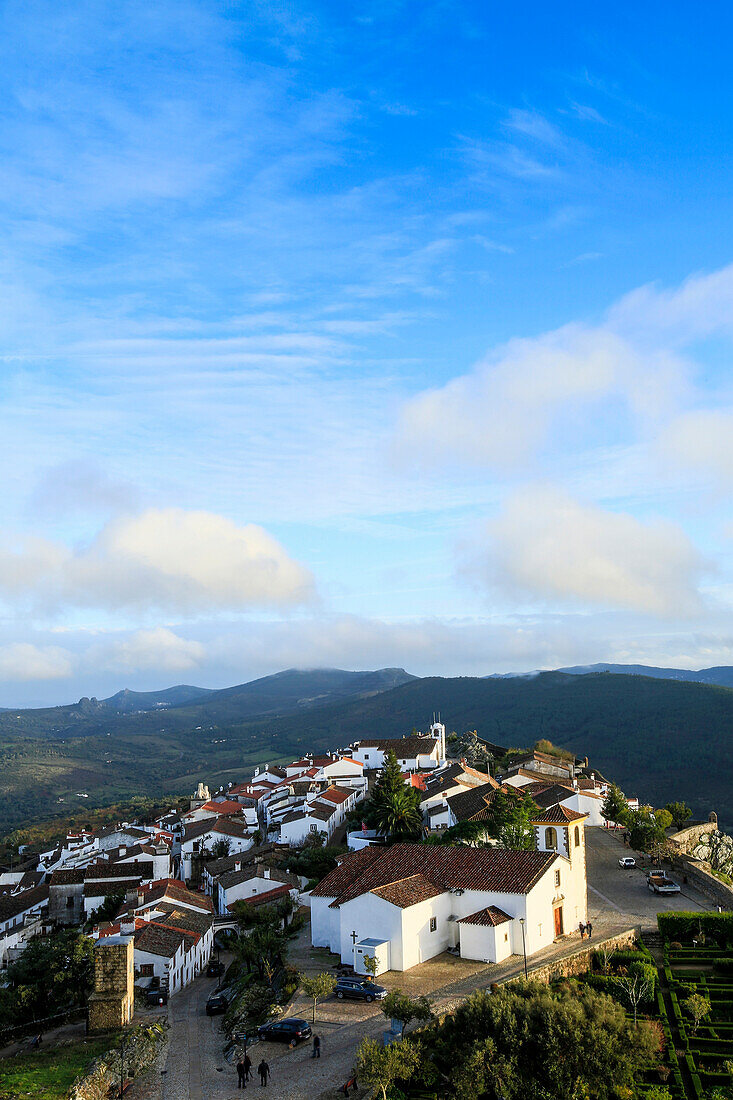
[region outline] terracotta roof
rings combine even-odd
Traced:
[[[32,888],[11,896],[0,896],[0,922],[5,922],[23,913],[31,908],[40,906],[49,899],[49,888],[47,884]]]
[[[239,899],[250,906],[257,906],[271,903],[276,900],[289,894],[292,887],[285,885],[279,885],[271,890]],[[233,907],[238,902],[234,902],[227,906],[228,911],[232,911]]]
[[[445,888],[437,887],[423,875],[419,873],[399,881],[375,888],[370,892],[400,908],[406,908],[437,896],[445,892]]]
[[[210,810],[220,815],[235,814],[242,814],[242,807],[241,803],[231,800],[223,800],[219,802],[212,800],[200,807],[201,810]]]
[[[488,784],[476,787],[472,787],[448,798],[448,804],[457,821],[480,820],[486,819],[488,815],[488,809],[496,793],[496,788]]]
[[[465,761],[461,761],[462,770],[467,775],[480,779],[484,782],[498,789],[500,786],[499,782],[493,778],[490,774],[482,772],[467,765]]]
[[[129,879],[110,879],[94,882],[85,882],[83,889],[83,893],[85,897],[103,897],[118,895],[122,897],[129,891],[134,890],[139,887],[140,881],[140,877]]]
[[[111,879],[152,878],[154,865],[152,861],[134,861],[129,863],[99,864],[92,864],[86,868],[85,877],[86,882]]]
[[[76,868],[64,869],[62,868],[52,873],[48,884],[52,886],[63,885],[79,885],[84,882],[85,872],[84,868]]]
[[[459,919],[457,923],[486,926],[496,926],[514,919],[496,906],[490,906],[465,917]]]
[[[249,835],[249,828],[245,820],[240,821],[225,817],[218,818],[208,818],[185,827],[182,839],[183,843],[197,839],[209,833],[214,833],[227,836],[234,836],[243,838]],[[240,811],[242,807],[237,804]]]
[[[585,819],[588,815],[574,811],[562,805],[554,805],[538,814],[534,815],[530,820],[535,823],[543,824],[548,823],[559,823],[564,824]]]
[[[213,904],[209,898],[199,893],[189,890],[180,880],[167,878],[159,880],[139,888],[139,892],[143,895],[143,905],[149,907],[152,903],[166,899],[174,903],[178,901],[183,902],[202,910],[213,912]]]
[[[350,788],[348,790],[335,786],[327,789],[320,793],[318,797],[332,802],[337,805],[341,805],[351,797],[354,793]]]
[[[410,736],[396,739],[375,739],[361,740],[358,744],[358,749],[371,748],[376,748],[386,752],[392,749],[398,759],[414,758],[420,755],[431,755],[439,743],[436,739],[424,737]]]
[[[313,803],[308,807],[307,814],[309,816],[325,822],[330,820],[330,819],[336,811],[336,806],[324,806]]]
[[[134,933],[135,949],[171,959],[177,952],[184,940],[184,935],[182,931],[151,922]]]
[[[461,846],[434,846],[414,844],[398,844],[388,848],[369,848],[348,856],[312,890],[312,896],[333,898],[332,906],[336,907],[363,894],[418,874],[423,876],[436,887],[487,890],[503,893],[527,893],[558,856],[555,852],[521,851],[492,848],[473,848]]]
[[[213,914],[194,911],[168,903],[161,903],[159,908],[165,915],[161,917],[154,917],[152,921],[199,937],[204,934],[213,926]]]

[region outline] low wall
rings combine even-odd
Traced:
[[[69,1100],[108,1100],[113,1087],[119,1092],[122,1063],[118,1046],[113,1048],[96,1060],[83,1076],[74,1082],[69,1093]],[[136,1027],[127,1032],[124,1059],[124,1078],[132,1078],[138,1076],[151,1066],[161,1049],[161,1045],[166,1039],[166,1028],[162,1020],[152,1024]]]
[[[725,910],[733,910],[733,888],[728,886],[713,875],[706,864],[687,854],[681,853],[674,856],[672,861],[673,869],[680,875],[684,877],[703,894]],[[710,825],[705,827],[709,831]]]
[[[529,969],[529,978],[536,981],[549,982],[565,977],[571,977],[589,971],[592,965],[592,958],[595,953],[603,948],[614,950],[623,950],[633,947],[640,935],[640,928],[635,927],[615,936],[595,942],[589,942],[588,946],[581,948],[573,954],[559,958],[545,965]]]
[[[698,844],[701,836],[718,827],[717,820],[713,822],[708,821],[687,827],[669,836],[669,840],[684,853],[689,854]]]

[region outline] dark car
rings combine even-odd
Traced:
[[[286,1019],[265,1024],[258,1028],[258,1036],[260,1040],[286,1042],[290,1044],[295,1044],[310,1039],[312,1032],[311,1026],[306,1020],[299,1018],[286,1018]]]
[[[210,977],[217,977],[224,973],[225,967],[223,963],[213,960],[208,963],[206,974]]]
[[[206,1014],[210,1016],[224,1013],[227,1011],[229,1004],[227,997],[222,993],[213,993],[208,999],[206,1003]]]
[[[334,991],[338,999],[350,998],[369,1002],[386,997],[387,993],[386,989],[368,980],[358,977],[339,977]]]
[[[167,991],[156,988],[148,988],[145,993],[145,1001],[147,1006],[161,1006],[168,1003],[168,996]]]

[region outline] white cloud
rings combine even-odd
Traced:
[[[401,420],[399,450],[420,457],[427,463],[452,458],[507,467],[527,459],[544,441],[555,418],[569,412],[577,416],[599,401],[620,398],[635,415],[650,416],[666,404],[665,393],[677,389],[681,366],[677,359],[665,353],[641,357],[630,343],[608,329],[569,325],[534,339],[514,340],[481,363],[469,374],[456,378],[443,387],[420,394],[406,405]]]
[[[148,630],[142,629],[127,637],[116,640],[95,650],[97,654],[97,664],[112,672],[146,672],[150,671],[175,673],[195,669],[205,661],[206,648],[199,642],[183,638],[164,626]]]
[[[242,526],[210,512],[152,508],[135,516],[117,518],[105,525],[90,546],[79,549],[42,539],[27,539],[20,548],[0,548],[0,591],[8,601],[29,600],[49,610],[61,607],[155,608],[189,612],[292,606],[313,598],[313,580],[308,570],[288,556],[283,547],[262,528],[253,524]]]
[[[53,646],[39,646],[25,642],[16,642],[0,647],[0,681],[18,682],[65,679],[71,676],[73,672],[72,654],[64,648]]]
[[[685,413],[673,420],[663,431],[658,439],[657,446],[662,457],[682,466],[710,474],[717,481],[728,487],[733,485],[733,412],[720,410],[701,409]]]
[[[509,499],[499,517],[488,525],[488,545],[468,568],[481,581],[547,601],[603,608],[619,608],[664,617],[690,616],[701,611],[702,604],[696,585],[705,564],[681,528],[662,519],[646,524],[627,514],[607,512],[593,505],[583,505],[553,488],[537,487],[522,490]]]

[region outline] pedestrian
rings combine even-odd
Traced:
[[[321,1041],[319,1035],[314,1035],[313,1040],[313,1049],[312,1058],[320,1058]]]
[[[579,929],[581,941],[584,939],[585,927],[584,923],[581,921],[579,924]]]
[[[244,1064],[245,1076],[245,1082],[249,1080],[250,1078],[252,1066],[252,1062],[247,1052],[245,1052],[243,1064]]]
[[[592,931],[592,924],[589,920],[585,927],[585,930],[588,936],[589,940],[591,939]]]
[[[241,1089],[246,1088],[246,1072],[244,1059],[240,1056],[236,1066],[238,1077],[238,1088]]]
[[[269,1075],[270,1075],[270,1068],[266,1061],[263,1058],[258,1067],[258,1072],[260,1079],[261,1086],[266,1087]]]

